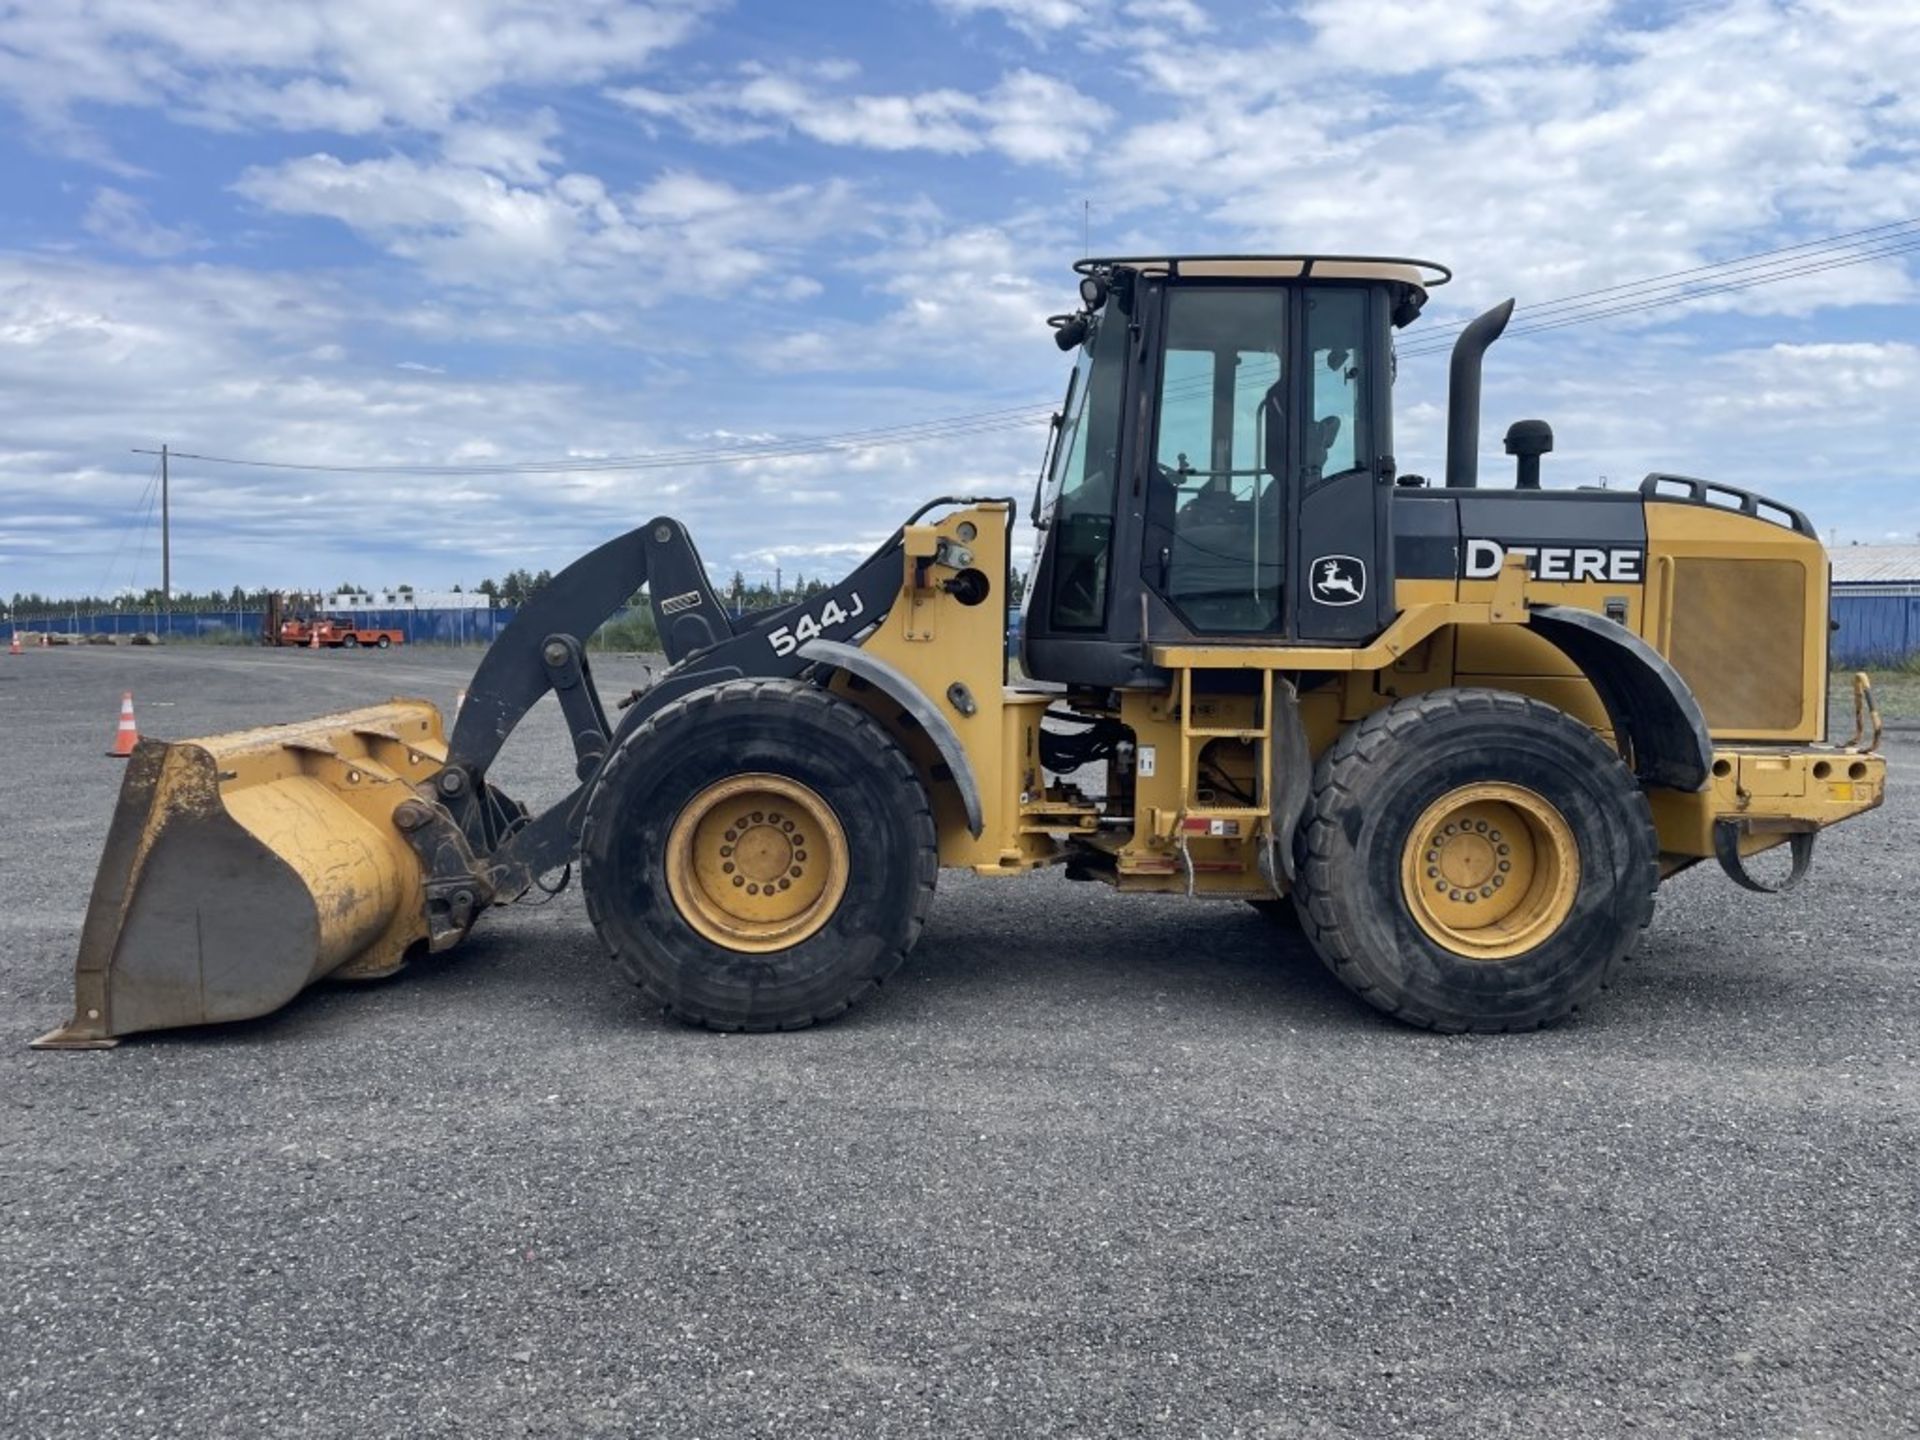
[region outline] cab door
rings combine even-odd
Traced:
[[[1165,289],[1152,447],[1146,458],[1142,564],[1145,582],[1196,638],[1275,638],[1284,632],[1288,557],[1286,487],[1288,471],[1287,394],[1294,368],[1288,356],[1293,304],[1291,287],[1278,284],[1173,283]]]
[[[1291,387],[1294,449],[1289,490],[1292,549],[1289,637],[1307,643],[1362,643],[1377,635],[1393,617],[1393,553],[1389,510],[1394,476],[1391,456],[1389,326],[1385,293],[1376,286],[1324,283],[1301,286],[1298,301],[1299,364]]]

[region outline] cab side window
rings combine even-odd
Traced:
[[[1368,299],[1362,290],[1328,289],[1308,293],[1306,324],[1312,411],[1304,428],[1303,477],[1310,488],[1318,481],[1371,466],[1373,459],[1363,360],[1367,351]]]

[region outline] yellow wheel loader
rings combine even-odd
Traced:
[[[1797,882],[1821,828],[1881,803],[1885,768],[1872,743],[1826,746],[1828,560],[1804,515],[1740,488],[1662,474],[1628,490],[1540,487],[1548,426],[1523,420],[1506,433],[1515,484],[1477,483],[1481,359],[1512,311],[1510,301],[1467,325],[1453,351],[1444,483],[1401,472],[1393,459],[1393,334],[1416,319],[1445,268],[1396,258],[1230,256],[1088,260],[1079,264],[1081,308],[1053,320],[1058,343],[1077,357],[1030,512],[1039,540],[1022,613],[1020,679],[1007,683],[1012,499],[942,498],[924,506],[843,581],[808,601],[735,618],[722,608],[684,528],[660,517],[582,557],[523,610],[481,663],[449,740],[433,707],[416,700],[208,740],[140,744],[127,775],[81,938],[75,1017],[39,1044],[93,1047],[134,1032],[259,1016],[323,977],[383,977],[415,949],[454,946],[487,911],[576,860],[591,921],[618,966],[673,1016],[722,1030],[799,1028],[836,1015],[879,990],[920,936],[942,866],[1007,877],[1058,864],[1074,880],[1291,912],[1330,970],[1366,1001],[1410,1023],[1448,1031],[1533,1028],[1585,1005],[1648,922],[1660,880],[1707,857],[1754,890],[1750,856],[1785,844]],[[557,695],[577,760],[578,789],[536,816],[488,783],[506,736],[548,691]],[[614,721],[603,708],[581,642],[644,584],[672,665]]]

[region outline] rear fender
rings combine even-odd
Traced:
[[[1565,606],[1535,606],[1529,611],[1528,626],[1572,660],[1593,687],[1609,717],[1618,743],[1627,751],[1643,784],[1694,793],[1707,786],[1713,760],[1713,740],[1703,713],[1685,680],[1663,656],[1630,630],[1598,613]]]

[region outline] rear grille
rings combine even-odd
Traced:
[[[1804,709],[1803,676],[1807,569],[1797,562],[1680,557],[1676,562],[1669,658],[1694,691],[1714,733],[1793,729],[1800,724]]]

